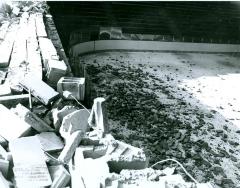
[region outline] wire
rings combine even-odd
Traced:
[[[172,161],[175,162],[181,167],[188,177],[192,179],[192,181],[193,181],[197,184],[199,184],[199,182],[197,182],[197,180],[193,178],[190,174],[191,173],[188,173],[186,169],[185,169],[181,163],[174,159],[164,159],[166,160],[162,160],[152,165],[150,168],[152,168],[158,164],[163,163],[168,161]]]
[[[86,110],[87,110],[90,115],[90,111],[82,104],[71,94],[70,96],[81,106]]]

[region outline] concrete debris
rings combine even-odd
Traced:
[[[107,151],[108,147],[107,145],[101,145],[97,146],[80,146],[79,149],[81,149],[83,153],[85,159],[86,158],[90,158],[94,159],[99,158],[105,155]]]
[[[76,131],[81,131],[84,133],[85,133],[89,130],[88,121],[89,114],[87,110],[83,109],[81,109],[76,111],[75,111],[67,115],[63,118],[62,124],[60,128],[60,133],[63,138],[67,139],[70,135]]]
[[[114,140],[108,147],[107,155],[108,154],[109,155],[108,162],[109,167],[112,172],[119,172],[124,169],[143,169],[147,167],[148,165],[148,159],[145,154],[143,150],[132,146],[128,144],[118,141]]]
[[[67,70],[67,67],[65,63],[63,62],[65,61],[53,60],[48,60],[46,64],[47,74],[46,74],[49,84],[52,85],[56,86],[56,85],[60,79],[62,77],[66,74]]]
[[[27,91],[31,91],[31,94],[39,100],[44,104],[47,105],[55,99],[59,94],[52,88],[46,84],[46,83],[39,79],[35,77],[33,76],[35,75],[26,75],[24,79],[20,81],[21,86]]]
[[[56,109],[56,108],[52,110],[53,122],[53,124],[56,130],[59,130],[60,127],[62,122],[63,118],[69,114],[71,114],[71,113],[76,111],[77,109],[76,107],[72,106],[65,106],[60,110]]]
[[[29,137],[27,137],[16,139],[10,142],[9,144],[9,148],[12,154],[14,165],[13,170],[16,182],[16,186],[21,188],[26,187],[32,187],[34,182],[34,186],[39,187],[50,186],[52,183],[50,175],[47,166],[45,162],[45,156],[43,150],[41,149],[41,145],[37,137],[33,136]]]
[[[82,177],[82,173],[84,173],[84,169],[81,167],[84,162],[84,157],[81,149],[76,148],[75,153],[75,155],[71,161],[69,162],[71,178],[71,188],[86,188],[84,180]]]
[[[36,115],[29,110],[29,109],[24,106],[20,104],[19,104],[14,108],[10,109],[23,120],[27,123],[33,128],[37,131],[39,132],[54,131],[54,129],[50,127],[47,123],[42,120]]]
[[[92,145],[96,146],[99,145],[103,135],[102,136],[102,132],[98,130],[92,130],[94,131],[87,132],[82,141],[82,144],[85,145]]]
[[[82,149],[77,147],[74,159],[74,165],[73,165],[71,170],[72,180],[72,188],[94,188],[105,187],[105,180],[109,173],[109,169],[107,164],[105,160],[99,159],[93,159],[89,158],[85,160],[83,156]]]
[[[150,168],[145,168],[147,169],[139,170],[122,170],[120,174],[120,175],[111,174],[107,179],[106,181],[107,183],[106,188],[113,188],[115,183],[115,187],[132,188],[139,188],[144,187],[157,188],[161,187],[162,188],[176,188],[174,187],[183,188],[214,188],[208,183],[209,184],[202,183],[194,184],[196,183],[187,182],[183,179],[181,175],[177,174],[173,175],[166,175],[160,170],[154,170]]]
[[[0,118],[2,123],[0,125],[0,135],[9,141],[17,138],[22,136],[26,136],[30,133],[31,127],[30,125],[25,122],[12,112],[7,108],[1,104],[0,105]]]
[[[64,167],[63,165],[59,165],[55,166],[50,166],[49,169],[50,174],[53,181],[53,182],[51,186],[51,188],[62,188],[68,185],[69,181],[70,181],[71,177],[69,173]]]
[[[47,64],[49,60],[59,60],[59,57],[55,48],[53,45],[52,41],[50,39],[46,38],[44,38],[40,37],[39,40],[39,44],[43,60],[44,67],[47,67]]]
[[[104,98],[99,98],[101,97],[94,99],[94,102],[90,116],[88,120],[89,125],[94,128],[102,131],[104,133],[102,134],[108,133],[109,129],[109,127],[106,113],[105,100]]]
[[[80,142],[83,137],[83,133],[80,131],[76,131],[70,135],[66,142],[66,144],[63,150],[60,155],[59,154],[58,160],[64,163],[64,164],[69,162],[73,155],[76,149],[80,143]]]
[[[37,136],[41,144],[43,150],[47,152],[50,152],[62,150],[64,147],[64,145],[61,139],[53,132],[43,132],[37,135]]]
[[[86,80],[90,80],[88,74],[81,78],[72,77],[71,69],[63,49],[52,18],[49,14],[46,2],[12,2],[12,12],[8,22],[1,22],[0,33],[0,153],[0,188],[16,187],[21,188],[43,187],[58,188],[101,188],[156,187],[172,188],[180,187],[212,188],[210,184],[198,184],[186,182],[181,175],[176,173],[176,169],[171,167],[160,170],[148,169],[148,158],[142,148],[135,147],[114,138],[110,132],[106,109],[106,104],[109,100],[102,97],[95,98],[90,113],[79,101],[90,102],[85,100],[91,91],[85,88]],[[118,38],[122,33],[121,28],[102,28],[103,38],[108,34],[110,38]],[[127,114],[123,119],[133,118]],[[122,92],[125,87],[116,89]],[[114,75],[119,75],[119,71],[115,71]],[[34,96],[31,104],[30,95]],[[116,112],[110,116],[117,116]],[[10,18],[18,18],[11,21]],[[228,182],[228,178],[222,181]],[[110,88],[113,92],[115,88]],[[131,98],[127,103],[131,103]],[[53,88],[57,89],[57,93]],[[133,113],[129,111],[125,113]]]
[[[58,81],[57,86],[57,90],[62,96],[64,91],[68,91],[78,100],[83,101],[85,96],[85,78],[67,77],[63,77]],[[72,98],[67,98],[70,99],[74,99]]]

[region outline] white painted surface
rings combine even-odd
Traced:
[[[82,54],[96,51],[109,50],[118,50],[151,51],[173,51],[194,52],[213,52],[211,53],[218,52],[240,52],[240,45],[232,44],[223,44],[201,43],[193,43],[175,42],[171,42],[149,41],[144,41],[122,40],[100,40],[98,41],[94,41],[82,43],[77,44],[72,47],[71,50],[72,55],[75,56]]]

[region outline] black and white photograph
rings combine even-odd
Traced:
[[[84,1],[24,1],[0,0],[0,188],[240,188],[240,1]]]

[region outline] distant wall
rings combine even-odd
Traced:
[[[170,51],[189,52],[193,52],[216,53],[223,53],[240,52],[240,45],[230,44],[223,44],[201,43],[194,43],[174,42],[170,42],[148,41],[143,41],[121,40],[100,40],[98,41],[93,41],[81,43],[75,45],[71,47],[70,52],[73,58],[74,57],[86,53],[96,52],[101,51],[112,50],[145,51]]]

